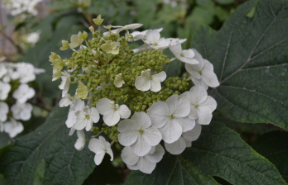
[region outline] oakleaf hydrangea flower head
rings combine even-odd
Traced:
[[[208,96],[207,92],[203,86],[198,85],[191,88],[190,91],[186,92],[181,95],[181,98],[184,98],[189,99],[191,107],[190,108],[189,118],[194,119],[196,119],[197,124],[206,125],[210,124],[212,117],[212,112],[216,109],[217,105],[217,103],[213,97],[209,96]]]
[[[11,88],[10,84],[4,83],[0,81],[0,100],[5,100],[8,96],[9,91],[10,93]]]
[[[171,46],[170,47],[171,52],[175,55],[176,58],[185,63],[192,64],[198,64],[199,62],[195,59],[194,58],[195,54],[193,50],[191,49],[186,50],[182,50],[181,44],[179,42],[178,44]]]
[[[152,172],[155,168],[157,163],[161,161],[165,152],[164,148],[159,144],[160,145],[154,146],[152,147],[148,153],[144,156],[139,156],[135,154],[133,150],[129,147],[126,146],[122,151],[121,153],[121,157],[124,162],[125,163],[126,163],[128,168],[132,170],[139,170],[144,173],[151,174]]]
[[[139,76],[136,78],[135,85],[136,88],[141,91],[146,91],[150,90],[154,92],[157,92],[161,90],[161,82],[163,82],[166,78],[166,73],[163,71],[159,73],[152,75],[151,74],[151,70],[149,69],[146,70],[141,72],[141,76]]]
[[[118,123],[121,117],[122,118],[127,119],[129,116],[130,118],[131,113],[130,109],[125,105],[123,105],[119,106],[119,105],[114,103],[114,101],[112,101],[106,98],[103,98],[98,101],[96,106],[99,111],[100,114],[103,115],[103,119],[104,121],[108,126],[112,126]]]
[[[14,63],[4,62],[0,64],[0,119],[1,125],[0,132],[7,132],[10,137],[14,137],[23,131],[23,125],[17,120],[22,120],[27,121],[31,118],[32,110],[33,109],[32,105],[25,102],[31,98],[35,95],[35,90],[31,87],[30,87],[25,83],[31,82],[36,79],[36,75],[46,71],[41,69],[36,68],[31,64],[22,62],[20,63]],[[11,114],[9,111],[10,108]],[[8,106],[13,105],[10,107]]]
[[[95,138],[91,139],[88,146],[89,150],[90,150],[96,154],[94,158],[95,163],[96,165],[100,165],[106,153],[110,155],[111,159],[112,162],[113,160],[113,154],[110,143],[105,140],[104,137],[100,136],[99,135],[99,139]]]
[[[9,108],[8,105],[4,102],[0,102],[0,122],[2,122],[6,121],[7,117],[7,113],[9,112]]]
[[[194,84],[196,85],[200,85],[204,86],[206,90],[210,87],[214,88],[220,85],[217,77],[215,73],[214,72],[214,68],[212,64],[207,60],[202,58],[202,57],[195,49],[194,51],[196,60],[199,61],[199,64],[193,65],[191,65],[187,63],[185,65],[186,70],[188,71]]]
[[[9,134],[10,138],[14,138],[17,135],[22,132],[24,128],[22,124],[22,123],[16,121],[15,119],[11,118],[10,121],[6,122],[4,125],[4,131]]]
[[[21,84],[18,89],[14,91],[13,96],[13,97],[18,100],[16,101],[19,103],[25,103],[27,100],[32,98],[35,94],[35,90],[32,88],[31,88],[26,84]]]
[[[151,30],[147,31],[145,40],[142,40],[152,48],[155,49],[164,49],[168,48],[170,44],[170,40],[164,38],[160,38],[160,33],[158,31],[154,30]]]
[[[187,117],[190,112],[190,105],[188,100],[184,98],[180,100],[178,95],[174,95],[170,97],[164,102],[160,101],[153,104],[148,111],[148,115],[149,115],[152,121],[153,125],[153,127],[159,128],[159,130],[163,136],[163,140],[168,143],[172,143],[179,139],[184,129],[187,130],[192,130],[195,125],[195,120],[188,117]]]
[[[77,131],[78,138],[75,144],[76,150],[81,150],[85,145],[85,132],[93,132],[91,138],[87,140],[89,149],[96,154],[95,159],[96,166],[101,163],[106,152],[113,158],[111,147],[115,142],[125,146],[121,153],[121,157],[129,169],[151,174],[166,151],[160,143],[164,143],[167,151],[175,155],[182,153],[187,147],[191,147],[191,143],[198,138],[201,132],[201,124],[209,124],[217,104],[213,98],[208,95],[203,83],[191,88],[191,78],[186,71],[181,77],[171,75],[171,66],[179,66],[173,64],[175,59],[195,67],[205,60],[195,49],[182,49],[181,45],[187,39],[171,38],[161,38],[160,33],[163,29],[128,32],[139,27],[143,24],[131,24],[123,26],[104,26],[107,32],[101,33],[101,26],[104,20],[99,16],[92,21],[97,25],[97,32],[93,26],[89,27],[93,38],[89,38],[87,32],[80,32],[72,38],[70,43],[63,40],[61,50],[71,49],[73,53],[70,58],[63,59],[57,53],[51,53],[49,60],[53,66],[53,81],[62,78],[62,82],[59,87],[62,91],[63,96],[59,103],[59,107],[70,107],[65,123],[69,130],[69,136]],[[142,40],[144,44],[135,49],[130,49],[130,44]],[[169,58],[163,50],[170,47],[176,58]],[[70,84],[78,84],[76,91],[71,93],[72,88],[69,89]],[[107,141],[100,135],[104,133]],[[73,49],[79,46],[79,49]],[[115,148],[119,149],[117,144]]]
[[[142,112],[137,112],[129,119],[121,121],[118,126],[118,131],[121,133],[118,135],[119,143],[125,146],[130,146],[134,153],[138,155],[139,156],[143,156],[145,155],[151,150],[152,146],[156,146],[160,142],[162,138],[161,134],[157,128],[151,127],[152,123],[150,118],[146,113]]]
[[[27,103],[18,103],[14,104],[11,108],[12,114],[13,112],[13,117],[16,119],[26,121],[30,119],[31,117],[31,113],[33,108],[31,104]]]
[[[86,140],[85,136],[85,132],[82,130],[78,130],[77,133],[78,139],[77,139],[75,144],[74,147],[79,151],[80,151],[84,148]]]

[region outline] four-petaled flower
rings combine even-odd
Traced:
[[[13,96],[13,97],[18,100],[16,101],[19,103],[25,103],[28,99],[32,98],[35,94],[35,90],[32,88],[31,88],[26,84],[21,84],[18,88],[18,89],[14,91]]]
[[[90,131],[93,125],[93,123],[97,123],[98,122],[100,117],[97,109],[94,107],[89,108],[88,106],[84,107],[85,108],[76,112],[75,111],[76,118],[77,116],[76,122],[73,126],[73,128],[77,130],[81,130],[85,128],[86,128],[86,131]]]
[[[199,62],[194,58],[195,56],[195,54],[193,50],[191,49],[186,50],[182,50],[182,47],[180,43],[177,44],[172,46],[170,46],[171,53],[172,52],[175,56],[176,58],[185,63],[190,64],[198,64]]]
[[[119,143],[125,146],[130,146],[134,153],[138,155],[139,156],[143,156],[145,155],[151,150],[152,146],[156,146],[160,142],[162,138],[161,134],[157,128],[151,127],[151,120],[149,116],[145,113],[143,112],[137,112],[130,118],[132,119],[127,119],[120,122],[118,126],[118,131],[120,132],[118,136]]]
[[[144,42],[150,46],[151,48],[156,49],[165,49],[169,47],[170,45],[170,40],[164,38],[160,38],[160,33],[156,30],[148,30],[146,34],[146,38],[142,40],[144,41],[142,42]]]
[[[96,165],[100,165],[105,155],[105,153],[109,154],[111,158],[111,161],[113,161],[113,154],[110,143],[105,140],[102,136],[99,136],[99,139],[95,138],[91,139],[88,146],[89,149],[96,154],[94,158],[95,163]]]
[[[163,82],[166,78],[167,75],[166,74],[163,70],[162,72],[152,75],[151,76],[151,71],[152,70],[148,69],[144,71],[142,71],[141,76],[138,76],[135,81],[135,86],[138,90],[145,91],[152,90],[150,91],[157,92],[161,90],[161,82]]]
[[[11,88],[10,84],[4,83],[0,81],[0,100],[4,100],[7,98],[9,91],[10,93]]]
[[[212,117],[212,112],[216,109],[217,105],[217,103],[213,97],[209,96],[208,96],[207,92],[203,86],[197,85],[198,86],[194,86],[189,90],[191,91],[184,92],[181,96],[181,98],[185,98],[189,100],[191,105],[190,108],[191,110],[189,114],[189,118],[194,119],[196,119],[197,124],[206,125],[210,124]]]
[[[99,111],[100,114],[103,115],[103,119],[106,125],[107,124],[108,126],[112,126],[117,124],[121,118],[127,119],[131,115],[131,111],[126,105],[122,105],[120,106],[107,98],[102,98],[97,102],[96,107]]]
[[[192,130],[195,125],[195,120],[187,117],[190,111],[190,105],[188,99],[184,98],[179,99],[179,95],[174,95],[170,97],[164,102],[160,101],[153,104],[148,111],[148,115],[149,115],[152,121],[152,126],[158,128],[161,133],[163,137],[163,140],[168,143],[172,143],[179,139],[184,129],[185,130]]]

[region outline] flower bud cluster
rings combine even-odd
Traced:
[[[128,32],[143,25],[139,23],[122,26],[104,26],[108,31],[101,34],[100,26],[104,22],[100,15],[93,22],[100,28],[96,32],[93,26],[89,28],[92,34],[92,39],[88,39],[88,35],[85,31],[71,36],[70,42],[63,40],[61,50],[72,49],[74,52],[70,58],[62,59],[57,53],[51,53],[50,60],[53,66],[53,81],[61,78],[62,82],[59,87],[62,91],[62,98],[59,104],[61,108],[70,106],[69,112],[66,123],[67,127],[71,128],[70,135],[77,131],[78,138],[75,144],[75,149],[80,150],[84,148],[86,139],[84,130],[91,131],[95,134],[89,140],[88,148],[95,153],[95,162],[98,166],[107,152],[113,161],[112,143],[118,142],[124,146],[121,155],[122,159],[130,170],[139,170],[145,173],[150,173],[154,170],[156,165],[162,158],[165,152],[160,143],[163,139],[166,150],[173,155],[177,155],[183,152],[186,147],[190,147],[192,142],[198,138],[201,132],[201,125],[208,125],[212,118],[212,113],[216,108],[217,104],[215,100],[207,94],[207,87],[215,87],[219,85],[218,79],[213,70],[213,65],[202,57],[195,49],[182,50],[181,44],[187,39],[169,38],[161,38],[160,33],[162,29]],[[171,77],[167,79],[163,66],[172,62],[176,59],[185,63],[185,67],[191,76],[187,78]],[[137,49],[130,49],[130,43],[141,39],[145,43]],[[162,52],[168,47],[176,57],[171,59]],[[109,143],[99,134],[104,133],[113,141]],[[76,92],[70,90],[71,83],[78,85]],[[119,35],[121,31],[126,31],[124,36]],[[99,122],[101,116],[104,123]],[[196,85],[191,88],[192,83]]]
[[[17,120],[28,121],[31,117],[31,115],[33,106],[29,103],[26,102],[35,95],[35,90],[29,86],[29,83],[35,80],[37,74],[45,72],[44,70],[35,68],[32,64],[26,63],[12,63],[0,62],[0,131],[8,133],[11,138],[14,138],[17,134],[21,133],[24,129],[22,123]]]

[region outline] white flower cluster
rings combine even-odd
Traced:
[[[23,127],[22,123],[17,121],[18,120],[28,121],[31,117],[32,107],[31,103],[27,103],[27,100],[32,98],[35,94],[34,88],[29,87],[28,83],[34,81],[37,73],[38,74],[45,72],[44,70],[40,69],[34,68],[34,66],[28,63],[8,63],[0,62],[0,130],[1,132],[5,131],[12,138],[23,131]],[[9,115],[9,105],[13,104],[10,108],[12,115]],[[7,121],[9,116],[11,120]],[[9,97],[10,93],[12,97]],[[15,88],[15,90],[11,88]]]
[[[163,139],[166,150],[173,155],[177,155],[182,153],[186,147],[191,147],[193,141],[197,139],[201,132],[201,125],[206,125],[210,124],[212,117],[212,113],[216,108],[217,104],[215,100],[207,94],[208,87],[216,87],[220,84],[213,70],[213,66],[210,62],[206,60],[194,49],[183,50],[181,44],[187,39],[161,38],[160,33],[163,29],[152,30],[148,30],[140,32],[136,31],[129,34],[128,29],[135,29],[141,26],[141,24],[130,24],[132,25],[110,27],[117,28],[104,33],[104,35],[117,34],[126,29],[126,40],[143,40],[144,45],[133,51],[138,52],[149,49],[162,50],[169,47],[171,51],[177,59],[184,63],[187,70],[191,75],[191,79],[195,85],[190,90],[179,95],[171,95],[165,102],[161,101],[156,102],[145,112],[136,112],[132,113],[128,106],[124,104],[120,105],[108,98],[102,98],[96,103],[96,107],[91,107],[89,97],[87,104],[76,95],[72,97],[68,92],[71,80],[69,72],[62,72],[62,82],[59,87],[63,91],[62,95],[63,97],[59,103],[60,107],[65,107],[70,106],[68,117],[66,123],[67,127],[71,129],[70,136],[77,130],[78,138],[74,146],[78,150],[83,150],[86,138],[83,130],[90,131],[94,123],[98,123],[101,114],[106,125],[110,127],[117,125],[118,137],[119,143],[124,146],[121,156],[129,169],[136,170],[149,174],[155,169],[156,165],[162,158],[165,152],[160,143]],[[161,90],[161,82],[165,81],[167,74],[163,71],[152,75],[151,69],[146,69],[135,79],[135,86],[137,90],[145,92],[147,91],[158,92]],[[110,145],[101,135],[97,140],[96,135],[91,139],[88,146],[90,150],[96,154],[94,159],[97,166],[101,163],[106,152],[110,156],[113,161],[113,153]],[[117,88],[121,88],[125,82],[122,78],[121,72],[115,77],[114,84]],[[70,46],[79,46],[83,41],[78,41],[72,35]],[[119,51],[115,45],[108,51],[112,54],[117,54]],[[104,84],[101,88],[105,91]]]
[[[38,14],[38,12],[36,8],[37,4],[43,0],[3,0],[3,3],[4,7],[10,11],[9,13],[13,16],[16,16],[24,13],[28,13],[34,15],[34,16]]]
[[[178,3],[181,9],[185,9],[188,8],[188,4],[187,0],[162,0],[163,4],[165,4],[169,5],[173,8],[177,6]]]

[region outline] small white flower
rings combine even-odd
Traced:
[[[13,112],[13,117],[16,119],[20,119],[26,121],[30,119],[31,117],[31,113],[33,108],[31,104],[27,103],[18,103],[14,104],[11,108],[12,114]]]
[[[9,134],[10,138],[14,138],[17,135],[22,132],[24,128],[22,124],[23,123],[18,122],[14,119],[10,119],[10,121],[5,123],[4,126],[4,131]]]
[[[71,79],[70,80],[70,75],[67,71],[63,71],[65,72],[62,72],[62,76],[61,77],[62,81],[60,85],[59,84],[59,89],[63,90],[62,93],[62,97],[65,97],[69,90]]]
[[[86,131],[90,131],[93,125],[93,123],[97,123],[98,122],[100,117],[97,109],[93,107],[89,108],[90,107],[86,107],[82,110],[78,110],[80,111],[75,112],[75,114],[77,118],[76,122],[73,127],[74,128],[77,130],[81,130],[85,128],[86,128]]]
[[[24,62],[20,63],[17,63],[17,72],[19,76],[19,79],[22,84],[25,83],[27,83],[35,80],[36,78],[36,76],[34,72],[35,69],[33,65],[28,63],[23,63]]]
[[[44,69],[38,68],[34,68],[34,73],[37,74],[45,73],[47,71]]]
[[[7,69],[6,69],[5,65],[0,63],[0,79],[7,73]]]
[[[137,112],[130,118],[132,119],[127,119],[120,122],[118,126],[118,131],[120,132],[118,136],[119,143],[125,146],[130,146],[134,153],[138,155],[139,156],[144,156],[150,151],[152,146],[156,146],[160,142],[162,138],[161,134],[157,128],[151,127],[151,120],[150,118],[146,113],[142,112]]]
[[[133,36],[133,40],[136,41],[146,39],[146,35],[149,30],[145,30],[140,32],[139,31],[135,31],[130,34]],[[156,31],[160,33],[163,29],[164,28],[158,28],[160,29],[155,29]]]
[[[3,122],[7,120],[7,113],[9,112],[9,108],[7,104],[4,102],[0,102],[0,122]]]
[[[191,49],[186,50],[182,50],[182,47],[180,43],[177,44],[172,46],[170,46],[171,53],[172,52],[175,56],[175,57],[181,61],[182,62],[190,64],[198,64],[199,62],[194,58],[195,56],[195,54],[193,50]]]
[[[146,36],[145,40],[142,40],[152,48],[155,49],[164,49],[168,48],[170,44],[170,40],[164,38],[160,38],[160,33],[158,31],[154,30],[148,30],[146,34]]]
[[[164,102],[160,101],[155,103],[149,108],[148,113],[152,121],[153,128],[154,127],[159,128],[159,130],[163,136],[163,140],[168,143],[172,143],[179,139],[184,129],[185,130],[191,130],[195,125],[195,120],[187,117],[190,112],[190,107],[188,99],[184,98],[179,99],[179,95],[174,95],[170,97]]]
[[[133,24],[131,24],[123,26],[110,26],[113,28],[117,28],[113,30],[111,30],[111,34],[112,33],[116,34],[119,33],[124,30],[135,29],[136,29],[142,26],[144,24],[135,23]],[[105,36],[109,36],[109,31],[105,32],[102,34]]]
[[[10,93],[11,88],[10,84],[4,83],[0,81],[0,100],[4,100],[7,98],[9,91]]]
[[[32,44],[33,46],[39,41],[40,35],[41,32],[39,31],[35,32],[33,32],[28,34],[26,37],[26,42]]]
[[[59,106],[62,107],[66,107],[72,104],[74,98],[69,94],[67,93],[59,102]]]
[[[197,124],[196,124],[194,128],[192,130],[185,132],[183,132],[182,136],[176,141],[172,143],[169,144],[165,142],[165,147],[168,152],[174,155],[178,155],[182,153],[187,147],[191,147],[191,142],[197,140],[201,133],[201,125]]]
[[[78,129],[77,133],[78,139],[77,139],[75,144],[74,147],[79,151],[80,151],[84,148],[86,140],[84,131],[82,130],[79,131]]]
[[[120,88],[124,85],[122,84],[125,84],[125,82],[122,77],[122,73],[118,73],[120,74],[117,74],[114,81],[114,85],[118,88]]]
[[[8,83],[12,80],[15,80],[19,78],[20,77],[18,72],[14,70],[14,67],[10,66],[5,68],[7,69],[7,73],[4,75],[2,80],[4,81],[2,82]]]
[[[14,91],[13,96],[13,97],[18,100],[16,101],[19,103],[25,103],[28,99],[32,98],[35,94],[35,92],[33,88],[31,88],[26,84],[21,84],[18,88],[18,89]]]
[[[105,153],[109,154],[111,158],[111,161],[113,161],[113,154],[110,143],[105,140],[102,136],[99,136],[99,139],[95,138],[91,139],[88,146],[89,149],[96,154],[94,158],[95,163],[96,165],[100,165],[105,155]]]
[[[141,91],[146,91],[150,90],[154,92],[157,92],[161,90],[161,82],[163,82],[166,78],[167,76],[165,72],[163,71],[159,73],[152,75],[151,74],[151,70],[149,69],[146,70],[141,72],[141,76],[138,76],[135,81],[135,85],[136,89],[137,89]]]
[[[164,148],[159,144],[157,146],[153,146],[149,152],[149,153],[142,157],[135,154],[131,148],[126,146],[123,150],[122,149],[121,156],[122,160],[126,163],[127,167],[132,170],[139,170],[144,173],[151,174],[152,172],[155,168],[157,163],[161,161],[165,152]]]
[[[204,86],[206,90],[210,87],[214,88],[220,85],[217,77],[215,73],[214,72],[214,68],[212,64],[207,60],[202,58],[202,56],[195,50],[193,50],[195,54],[195,59],[200,63],[196,65],[191,65],[186,63],[185,66],[186,69],[191,76],[191,78],[194,84],[196,85],[200,85]]]
[[[96,107],[99,111],[100,114],[103,115],[103,119],[106,125],[107,124],[108,126],[112,126],[117,124],[121,118],[127,119],[131,115],[131,111],[126,105],[122,105],[120,106],[107,98],[102,98],[97,102]]]
[[[213,97],[209,96],[208,96],[207,92],[203,86],[197,85],[198,86],[194,86],[189,90],[191,91],[184,92],[181,96],[181,98],[184,98],[189,99],[191,105],[190,108],[191,110],[189,114],[189,118],[194,119],[196,119],[197,124],[206,125],[210,124],[212,117],[212,112],[216,109],[217,105],[217,103]]]

